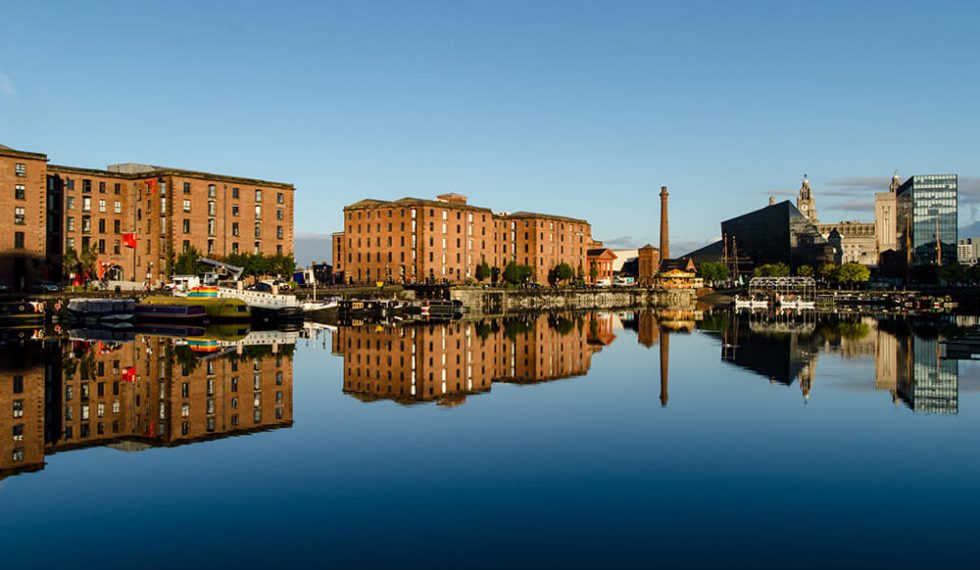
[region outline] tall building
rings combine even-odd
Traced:
[[[589,223],[583,220],[554,215],[525,212],[495,214],[488,208],[470,205],[466,197],[458,194],[442,194],[432,200],[405,198],[393,201],[363,200],[344,208],[344,231],[332,235],[334,267],[340,267],[347,283],[370,283],[378,281],[393,283],[462,282],[475,278],[477,268],[483,262],[502,271],[510,262],[533,267],[535,282],[546,283],[549,271],[561,263],[567,263],[577,272],[587,273],[587,250],[594,245]]]
[[[816,224],[817,229],[823,237],[837,249],[838,258],[837,263],[858,263],[864,265],[877,265],[878,261],[875,224],[857,221],[843,221],[838,223],[828,224]]]
[[[650,244],[647,244],[638,250],[638,259],[637,282],[642,285],[651,285],[659,269],[661,260],[660,251],[655,247]]]
[[[0,234],[0,280],[21,288],[38,279],[62,280],[62,259],[67,252],[95,251],[97,278],[158,282],[168,276],[176,256],[193,246],[205,255],[220,257],[235,253],[292,254],[293,246],[294,187],[290,184],[133,163],[117,164],[102,170],[48,164],[48,156],[0,147],[0,206],[13,213],[14,231]]]
[[[958,263],[966,265],[975,265],[980,257],[980,238],[974,237],[962,239],[958,241],[957,251]]]
[[[0,225],[0,260],[0,282],[22,289],[31,282],[47,277],[47,268],[58,259],[49,255],[49,237],[58,230],[55,220],[49,220],[48,196],[46,189],[47,158],[45,154],[18,151],[0,144],[0,213],[7,222]]]
[[[904,182],[896,191],[898,245],[908,266],[936,264],[941,266],[957,262],[958,212],[958,180],[956,174],[915,175]]]
[[[795,207],[788,200],[722,222],[721,233],[737,245],[737,254],[740,260],[740,271],[750,271],[753,267],[769,263],[784,263],[794,269],[804,264],[814,268],[835,260],[835,250],[812,223]],[[720,242],[689,254],[696,262],[720,259],[722,248]]]
[[[801,187],[798,193],[797,202],[797,208],[800,212],[810,223],[817,224],[818,222],[815,203],[808,178],[804,176]],[[770,199],[770,205],[774,201]]]
[[[896,251],[900,248],[898,244],[897,207],[897,191],[901,185],[899,177],[896,173],[892,178],[888,192],[880,192],[875,194],[875,233],[877,256],[887,251]]]

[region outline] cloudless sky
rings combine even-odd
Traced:
[[[979,2],[833,2],[478,1],[220,2],[46,2],[6,0],[0,13],[0,144],[47,153],[52,163],[101,168],[116,162],[143,162],[295,183],[297,232],[328,233],[342,228],[341,207],[365,197],[393,199],[455,191],[497,211],[531,210],[588,218],[597,237],[615,245],[657,243],[659,186],[670,187],[673,252],[718,236],[720,220],[766,205],[769,195],[793,197],[805,172],[811,177],[821,221],[873,218],[871,193],[892,174],[952,172],[961,174],[961,224],[977,219],[980,134]]]

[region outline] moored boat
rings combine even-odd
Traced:
[[[67,308],[69,313],[73,318],[90,322],[113,323],[134,321],[136,303],[134,299],[107,299],[85,298],[76,298],[69,300]]]
[[[45,319],[45,306],[43,302],[31,301],[14,301],[10,302],[0,302],[0,325],[12,325],[10,324],[22,325],[38,323],[43,323]]]
[[[143,300],[143,305],[160,306],[170,306],[203,307],[209,320],[248,320],[252,317],[249,305],[243,301],[236,299],[214,298],[204,297],[200,298],[192,297],[177,298],[173,297],[149,297]]]
[[[205,307],[200,305],[178,304],[156,304],[143,302],[136,305],[135,310],[136,317],[141,321],[152,322],[197,322],[204,321],[208,316]]]

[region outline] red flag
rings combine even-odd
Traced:
[[[138,238],[137,233],[126,233],[122,235],[122,241],[124,246],[131,248],[137,248],[137,240]]]
[[[136,371],[135,367],[127,367],[122,370],[121,375],[121,380],[124,382],[131,383],[135,382],[136,376]]]
[[[145,181],[146,184],[148,189],[151,193],[156,193],[157,181],[156,179],[150,179]]]

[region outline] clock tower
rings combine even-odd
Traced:
[[[814,224],[818,223],[816,215],[816,208],[808,178],[804,174],[804,178],[799,193],[796,204],[798,209],[810,222]]]

